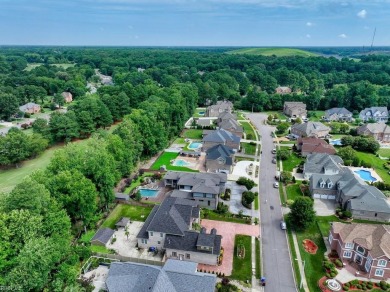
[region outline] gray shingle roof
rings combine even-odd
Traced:
[[[115,231],[109,228],[100,228],[95,234],[91,240],[91,242],[93,241],[97,241],[102,243],[106,245],[111,238]]]
[[[238,143],[240,142],[240,138],[232,133],[223,129],[220,129],[213,131],[204,137],[202,141],[205,142],[224,143],[229,142]]]
[[[299,130],[297,131],[303,132],[308,136],[318,133],[320,131],[329,131],[330,129],[330,128],[319,122],[312,122],[308,121],[310,122],[299,124],[294,124],[291,128],[292,132],[294,130]]]
[[[128,262],[124,263],[118,262],[111,263],[106,283],[109,292],[196,292],[200,291],[205,292],[213,292],[215,288],[216,276],[214,275],[196,272],[197,263],[168,259],[164,267],[161,267]]]
[[[390,213],[390,206],[389,202],[384,194],[375,187],[367,185],[363,185],[363,192],[356,198],[350,199],[351,209],[356,210],[372,211],[377,212]]]
[[[370,123],[361,126],[357,128],[358,133],[361,134],[367,134],[371,133],[375,134],[382,133],[390,133],[390,127],[384,123]]]
[[[115,226],[120,227],[125,227],[130,221],[130,219],[125,217],[122,217],[115,225]]]
[[[28,111],[26,110],[32,109],[36,107],[40,107],[40,105],[39,104],[35,104],[35,103],[30,102],[28,103],[23,105],[19,107],[19,110],[23,112]]]
[[[388,112],[387,107],[369,107],[371,108],[366,108],[361,111],[359,115],[362,116],[366,116],[368,114],[369,114],[368,116],[372,116],[372,117],[377,113],[379,113],[384,116],[388,116]]]
[[[341,166],[343,163],[343,161],[339,156],[335,155],[330,155],[323,153],[315,153],[307,155],[307,159],[305,164],[304,165],[304,172],[309,173],[323,173],[325,168],[328,169],[337,170],[341,170]]]
[[[236,115],[229,112],[223,112],[218,115],[218,119],[222,119],[223,120],[228,119],[232,119],[236,120],[237,118],[237,116]]]
[[[147,229],[154,217],[159,208],[159,205],[155,205],[146,220],[138,234],[137,237],[138,238],[148,239],[148,233]]]
[[[169,171],[165,174],[164,179],[177,180],[178,180],[180,184],[184,184],[193,186],[197,184],[197,180],[210,180],[214,182],[216,184],[226,183],[227,181],[227,175],[223,173],[191,173],[185,172]]]
[[[334,114],[340,115],[343,116],[348,115],[352,115],[352,113],[350,111],[343,107],[344,108],[332,108],[325,111],[325,116],[328,117]]]
[[[243,132],[243,128],[236,120],[232,119],[226,119],[219,123],[218,126],[221,129],[229,130],[231,129],[235,131],[236,132]]]
[[[215,160],[221,157],[225,160],[225,164],[227,165],[231,165],[233,164],[233,160],[234,150],[231,148],[225,145],[218,144],[210,148],[206,151],[206,160]]]

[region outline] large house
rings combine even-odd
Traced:
[[[390,277],[390,226],[386,225],[368,224],[361,224],[355,223],[349,224],[338,222],[333,222],[329,235],[328,240],[332,250],[336,250],[340,258],[344,264],[351,265],[361,271],[360,277],[366,277],[364,278],[388,281]]]
[[[342,108],[335,108],[329,109],[325,111],[325,120],[328,121],[336,121],[351,122],[352,120],[352,113],[345,108],[344,107]]]
[[[290,87],[284,86],[280,86],[275,89],[276,94],[288,94],[292,93],[292,91]]]
[[[69,103],[73,101],[73,97],[71,93],[69,92],[62,92],[62,94],[61,94],[64,99],[65,104],[66,103]]]
[[[232,120],[237,120],[237,116],[234,114],[230,112],[223,112],[219,114],[217,120],[217,124],[221,123],[227,120],[234,119]]]
[[[296,124],[294,124],[291,128],[291,134],[292,134],[297,137],[312,137],[323,138],[329,135],[330,128],[319,122],[310,122],[310,121],[306,123]]]
[[[304,138],[299,138],[296,145],[298,150],[301,151],[301,157],[305,157],[309,154],[318,153],[322,153],[332,155],[336,154],[336,151],[333,145],[328,144],[325,140],[313,137],[306,137]]]
[[[306,104],[305,104],[302,102],[284,102],[284,106],[283,110],[284,114],[292,118],[306,118],[307,116]]]
[[[366,122],[372,120],[376,121],[377,122],[387,122],[388,120],[388,111],[387,107],[372,107],[370,108],[366,108],[360,112],[359,117],[362,121]]]
[[[303,174],[305,179],[309,179],[314,174],[318,174],[333,175],[338,174],[342,171],[343,161],[339,156],[335,155],[330,155],[322,153],[316,153],[307,155],[307,159],[303,167]]]
[[[138,263],[126,262],[115,262],[111,263],[105,284],[108,292],[152,292],[169,291],[192,292],[215,292],[216,276],[212,274],[197,272],[197,264],[192,262],[168,259],[165,263],[163,267]]]
[[[216,101],[218,102],[214,105],[208,106],[206,109],[205,117],[218,117],[221,113],[226,112],[227,112],[231,113],[233,110],[233,103],[229,101],[223,100],[225,101]]]
[[[390,127],[384,123],[368,123],[357,128],[357,133],[360,135],[370,136],[381,142],[390,142]]]
[[[193,230],[193,223],[199,223],[200,219],[200,210],[195,201],[170,196],[165,199],[161,205],[154,207],[137,236],[138,243],[138,247],[143,248],[148,248],[153,247],[159,249],[165,250],[167,258],[171,258],[211,265],[217,265],[221,247],[221,236],[216,234],[216,229],[209,234],[204,231],[200,232]]]
[[[206,151],[206,155],[205,164],[207,172],[218,172],[231,173],[233,165],[234,159],[234,155],[235,153],[233,149],[229,147],[224,145],[219,144],[210,148]]]
[[[232,133],[238,137],[242,137],[244,132],[243,128],[236,120],[232,119],[226,119],[228,120],[223,120],[223,121],[218,123],[218,125],[219,129],[223,129],[231,133]]]
[[[226,130],[222,129],[216,129],[218,130],[211,131],[205,136],[203,137],[202,142],[202,150],[205,151],[214,146],[220,144],[228,146],[232,148],[237,152],[240,148],[240,137]]]
[[[167,187],[171,187],[175,189],[170,196],[177,197],[194,201],[198,206],[205,207],[212,209],[216,209],[218,204],[219,195],[225,191],[225,185],[227,181],[227,175],[224,173],[194,173],[182,172],[168,171],[164,177],[164,185]]]
[[[41,106],[38,104],[36,104],[31,102],[26,104],[25,104],[19,107],[19,110],[24,113],[32,114],[39,113],[41,110]]]

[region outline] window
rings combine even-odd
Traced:
[[[161,244],[161,241],[158,241],[158,244]]]
[[[384,273],[384,270],[382,269],[376,269],[375,272],[375,276],[382,277],[383,277]]]
[[[333,187],[333,183],[329,182],[331,183],[328,183],[328,188],[332,188]]]
[[[208,201],[208,206],[212,205],[211,204],[211,201]]]
[[[140,241],[144,244],[147,244],[147,239],[143,239]]]
[[[366,261],[365,266],[365,270],[368,272],[369,271],[371,266],[372,258],[369,256]]]
[[[382,267],[386,267],[387,265],[387,261],[382,259],[378,261],[378,266]]]
[[[357,249],[358,252],[362,254],[364,254],[365,250],[365,249],[360,246],[358,246]]]
[[[344,251],[343,256],[345,258],[351,258],[352,256],[352,252],[350,251]]]
[[[175,257],[177,257],[177,252],[172,252],[172,256]]]
[[[352,249],[354,245],[353,243],[345,243],[345,248],[348,249]]]
[[[160,233],[160,237],[163,237],[163,233]]]
[[[190,254],[186,253],[185,257],[187,258],[185,259],[190,259]]]
[[[325,187],[325,183],[323,182],[321,182],[320,185],[321,188],[324,188]]]

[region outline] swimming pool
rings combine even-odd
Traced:
[[[342,139],[336,139],[334,140],[330,140],[329,144],[330,143],[332,145],[341,146],[342,145],[341,140]]]
[[[374,182],[378,180],[376,178],[372,176],[371,172],[366,170],[358,170],[354,172],[359,175],[364,181],[367,181]]]
[[[177,159],[171,164],[174,166],[189,166],[192,164],[182,159]]]
[[[148,189],[139,189],[139,191],[142,197],[156,197],[159,191],[160,190]]]
[[[203,111],[201,111],[197,113],[200,115],[204,115],[206,113]]]
[[[198,142],[192,142],[188,147],[188,149],[197,149],[201,147],[202,145],[202,143]]]

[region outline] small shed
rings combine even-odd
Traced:
[[[110,228],[102,228],[98,230],[91,240],[91,244],[97,245],[104,246],[110,241],[115,231]]]
[[[115,224],[116,228],[121,228],[121,227],[125,228],[130,221],[130,219],[125,217],[123,217]]]
[[[118,200],[125,201],[129,201],[129,196],[128,194],[120,193],[115,193],[115,199]]]

